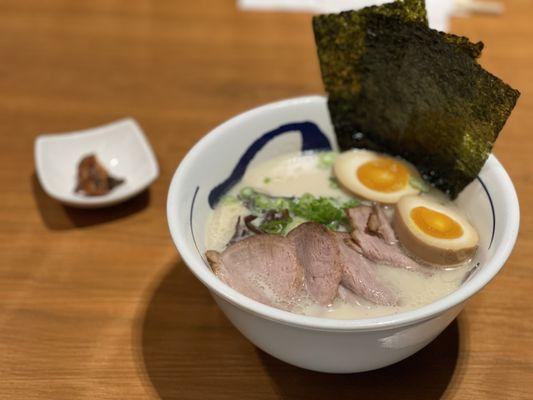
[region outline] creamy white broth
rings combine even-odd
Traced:
[[[426,276],[400,268],[384,265],[376,265],[378,277],[397,292],[401,301],[401,306],[382,306],[371,303],[359,297],[352,297],[349,304],[338,296],[329,307],[320,306],[306,297],[294,299],[294,304],[299,304],[293,311],[306,315],[342,319],[352,319],[382,316],[418,308],[445,296],[458,288],[471,265],[467,263],[460,266],[450,268],[442,267],[434,268],[432,276]],[[243,187],[252,187],[258,191],[275,196],[299,196],[308,193],[318,196],[336,197],[347,201],[352,196],[330,183],[331,169],[323,167],[317,153],[294,153],[278,157],[249,168],[241,182],[233,188],[229,195],[236,196]],[[222,251],[235,233],[235,225],[239,216],[244,217],[250,213],[240,202],[222,200],[210,216],[206,232],[206,244],[208,249]],[[452,206],[444,194],[436,190],[426,195]],[[393,213],[390,208],[387,213]]]

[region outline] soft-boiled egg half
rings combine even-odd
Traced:
[[[411,177],[420,178],[419,174],[415,167],[403,160],[367,150],[350,150],[337,155],[333,168],[335,176],[339,182],[344,188],[365,199],[388,204],[396,204],[404,195],[418,194],[419,190],[410,185]]]
[[[457,264],[467,261],[474,255],[478,245],[479,237],[477,232],[464,216],[454,209],[441,204],[422,196],[411,196],[404,197],[396,204],[393,225],[396,234],[401,244],[414,255],[422,260],[432,264],[440,264],[444,265]]]

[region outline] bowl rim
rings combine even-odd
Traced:
[[[214,128],[197,142],[188,152],[182,160],[174,173],[167,196],[167,221],[172,239],[184,262],[195,276],[214,294],[243,310],[263,318],[287,325],[314,330],[331,331],[376,331],[410,325],[433,318],[456,306],[460,305],[475,294],[491,281],[504,265],[514,246],[518,233],[520,217],[518,198],[512,182],[506,171],[494,155],[490,155],[484,167],[490,166],[497,180],[507,189],[500,192],[505,204],[513,205],[507,209],[501,241],[496,246],[493,257],[486,261],[482,269],[455,291],[442,298],[416,309],[390,315],[360,319],[334,319],[301,315],[278,309],[258,302],[241,294],[221,281],[208,269],[203,261],[199,262],[196,250],[187,244],[181,237],[188,231],[184,228],[190,222],[179,217],[179,195],[182,189],[191,186],[186,180],[189,170],[194,167],[201,154],[202,150],[210,145],[216,137],[231,129],[243,120],[252,119],[258,115],[278,109],[307,103],[326,102],[326,96],[312,95],[281,100],[256,107],[233,117]]]

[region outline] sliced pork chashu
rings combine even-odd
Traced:
[[[303,266],[306,285],[308,291],[312,298],[322,305],[327,305],[332,303],[337,294],[337,292],[342,276],[342,271],[340,263],[340,253],[334,233],[321,224],[313,222],[306,222],[293,229],[287,236],[294,244],[299,262]]]
[[[337,241],[340,252],[340,262],[342,270],[342,276],[341,283],[344,287],[360,297],[375,304],[389,306],[398,305],[400,301],[396,293],[382,281],[378,277],[375,270],[376,266],[362,255],[348,233],[337,232]]]
[[[292,242],[283,237],[264,234],[249,237],[231,245],[222,252],[206,251],[206,257],[214,273],[224,282],[242,294],[262,303],[284,309],[290,309],[293,299],[300,294],[303,289],[304,271],[298,260],[295,248]]]
[[[405,254],[396,241],[391,243],[393,232],[388,221],[383,216],[378,214],[369,206],[361,206],[347,209],[346,212],[353,230],[351,234],[352,238],[359,247],[363,255],[370,260],[383,263],[391,266],[404,268],[408,270],[429,274],[429,269],[423,266]],[[387,223],[387,227],[382,225]],[[383,238],[386,237],[388,241]]]

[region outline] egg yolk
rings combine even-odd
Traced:
[[[448,216],[440,212],[421,206],[412,209],[410,213],[411,218],[420,230],[430,236],[441,239],[455,239],[461,237],[463,234],[463,229],[460,224]]]
[[[403,189],[408,183],[410,175],[407,168],[396,160],[389,158],[381,158],[364,163],[357,169],[357,177],[362,184],[371,189],[380,192],[394,192]]]

